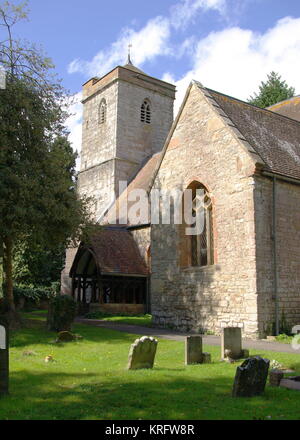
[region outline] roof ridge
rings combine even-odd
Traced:
[[[208,91],[209,92],[215,93],[219,95],[233,100],[241,103],[247,106],[254,108],[255,110],[265,112],[276,116],[277,117],[283,118],[295,123],[299,126],[300,122],[294,119],[276,112],[272,111],[267,108],[261,108],[252,104],[235,97],[226,94],[207,87],[202,86],[200,82],[196,81],[194,81],[198,86],[198,87]]]

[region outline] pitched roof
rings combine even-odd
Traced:
[[[99,231],[93,234],[88,243],[82,243],[77,253],[71,269],[70,274],[77,273],[81,271],[80,264],[80,260],[85,258],[84,255],[87,251],[92,253],[100,274],[139,276],[148,276],[148,269],[140,254],[136,243],[132,235],[126,228],[118,227],[99,227]]]
[[[162,153],[156,153],[151,157],[142,165],[140,169],[131,181],[126,189],[120,196],[116,201],[113,207],[110,209],[105,217],[105,222],[110,223],[114,217],[115,213],[115,209],[117,209],[117,220],[122,221],[121,213],[122,211],[122,207],[127,201],[127,195],[132,191],[141,189],[146,191],[148,193],[151,189],[155,172],[159,163]],[[136,202],[128,202],[128,212],[131,206]],[[128,226],[132,225],[129,221]]]
[[[300,96],[296,96],[289,99],[282,101],[271,106],[267,108],[267,109],[272,111],[276,113],[278,113],[293,119],[300,121]]]
[[[198,87],[207,92],[218,106],[222,109],[230,120],[228,124],[238,129],[243,136],[260,157],[265,164],[264,169],[276,173],[297,179],[300,179],[300,123],[294,120],[268,110],[259,108],[247,103],[220,93],[210,89],[204,88],[198,82]]]

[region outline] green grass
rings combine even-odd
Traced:
[[[97,319],[119,323],[126,324],[142,326],[150,327],[152,326],[151,321],[152,323],[152,315],[149,314],[132,316],[126,315],[110,315],[99,312],[95,312],[91,313],[88,313],[85,317],[89,319]]]
[[[285,334],[280,334],[274,338],[278,342],[289,344],[291,344],[292,340],[293,340],[293,336],[289,336]]]
[[[220,347],[203,346],[205,350],[212,353],[212,364],[190,366],[184,367],[184,343],[165,340],[159,340],[156,362],[153,370],[125,371],[129,347],[137,336],[106,329],[82,325],[75,325],[73,330],[84,338],[73,343],[54,345],[55,334],[46,331],[42,319],[43,313],[27,314],[31,318],[29,327],[12,334],[10,357],[11,361],[10,395],[0,399],[0,419],[53,419],[102,419],[106,420],[121,419],[269,419],[300,419],[300,392],[267,386],[263,397],[232,399],[231,392],[237,364],[220,363]],[[259,354],[271,360],[275,359],[287,367],[293,367],[300,373],[300,357],[296,354],[266,352],[251,350],[251,354]],[[52,363],[44,363],[44,357],[51,354],[56,360]],[[23,356],[25,351],[33,351],[33,356]]]

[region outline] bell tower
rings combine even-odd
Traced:
[[[93,197],[96,201],[94,211],[96,220],[108,208],[113,195],[118,196],[119,181],[130,181],[133,176],[152,155],[162,150],[165,141],[173,121],[173,107],[175,96],[175,86],[150,76],[146,74],[132,64],[129,53],[127,65],[117,67],[101,78],[92,78],[83,85],[83,127],[81,161],[81,167],[79,177],[79,192]]]

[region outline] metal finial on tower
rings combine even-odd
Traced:
[[[128,57],[127,64],[128,64],[132,65],[131,56],[131,51],[132,45],[131,42],[128,46]]]

